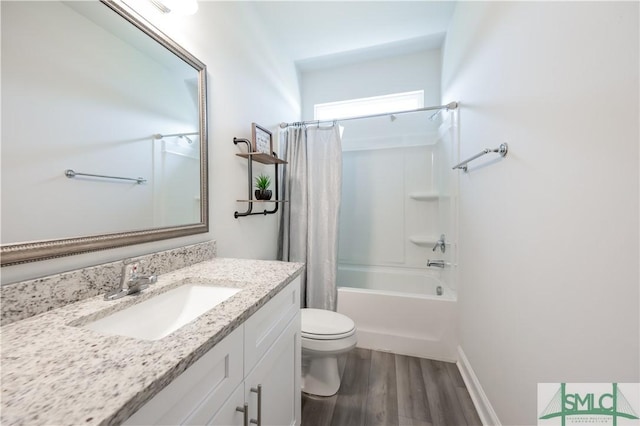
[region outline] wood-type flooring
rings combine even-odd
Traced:
[[[341,358],[340,363],[342,379],[341,387],[336,395],[329,397],[319,397],[303,394],[302,401],[302,426],[394,426],[398,425],[435,426],[460,426],[467,425],[480,426],[481,422],[458,370],[456,364],[357,348]]]

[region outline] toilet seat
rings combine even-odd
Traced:
[[[349,336],[337,339],[316,339],[303,336],[301,338],[301,346],[304,351],[311,351],[316,353],[320,353],[324,355],[334,355],[345,352],[356,346],[357,342],[357,337],[354,330]]]
[[[301,335],[305,338],[317,340],[336,340],[351,337],[355,332],[355,322],[346,316],[336,312],[325,310],[311,308],[301,309]]]
[[[336,340],[352,336],[355,332],[355,328],[350,331],[345,333],[335,334],[318,334],[303,332],[301,332],[301,337],[316,340]]]

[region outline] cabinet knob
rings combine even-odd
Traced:
[[[256,388],[251,388],[250,391],[257,394],[257,419],[252,419],[251,418],[250,423],[258,426],[262,426],[261,420],[261,416],[262,394],[262,387],[260,383]]]

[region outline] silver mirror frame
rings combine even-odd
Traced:
[[[201,177],[200,181],[201,219],[199,223],[171,227],[153,228],[134,231],[77,237],[6,244],[0,247],[0,263],[2,267],[12,265],[43,260],[89,252],[174,238],[209,232],[208,190],[207,107],[206,65],[200,61],[174,41],[131,10],[121,5],[114,0],[99,0],[105,5],[190,65],[198,72],[199,94],[200,158]]]

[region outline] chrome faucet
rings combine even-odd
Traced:
[[[440,248],[441,252],[444,253],[445,253],[446,249],[445,239],[445,235],[443,234],[441,234],[440,238],[436,243],[432,251],[434,251],[435,252],[437,248]]]
[[[107,300],[113,300],[118,299],[127,295],[138,293],[157,281],[157,276],[153,275],[144,276],[138,274],[139,263],[134,261],[125,261],[122,268],[120,284],[119,288],[113,290],[105,294],[104,299]]]
[[[445,263],[444,260],[427,260],[427,267],[436,267],[443,268],[445,267]]]

